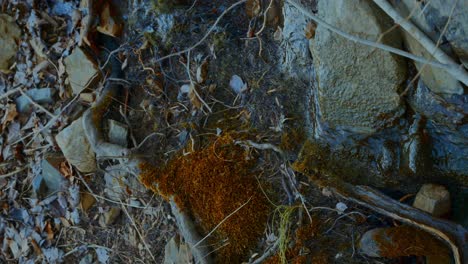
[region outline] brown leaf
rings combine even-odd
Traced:
[[[246,14],[251,18],[258,16],[261,10],[260,0],[247,0],[246,5]]]
[[[47,240],[51,241],[54,237],[54,234],[52,226],[50,223],[50,221],[47,221],[45,226],[45,230],[47,234]]]
[[[310,21],[307,25],[305,29],[305,37],[308,39],[313,39],[315,37],[315,33],[317,25],[314,22]]]
[[[202,64],[197,68],[196,77],[198,83],[200,83],[200,84],[205,82],[207,78],[208,72],[208,60],[204,60]]]
[[[194,84],[190,84],[190,87],[189,91],[188,96],[192,104],[196,109],[200,109],[202,107],[202,103],[199,98],[198,95],[199,95]]]
[[[17,109],[16,108],[16,104],[8,104],[8,108],[6,112],[2,121],[2,130],[3,130],[8,126],[8,122],[9,123],[15,119],[18,115]]]

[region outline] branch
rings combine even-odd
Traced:
[[[347,33],[329,24],[315,15],[308,11],[300,4],[299,4],[294,0],[286,0],[287,2],[295,7],[302,13],[307,17],[313,20],[318,24],[331,31],[341,36],[354,42],[373,47],[393,53],[413,60],[420,63],[427,64],[431,66],[443,69],[453,76],[456,79],[461,81],[466,85],[468,85],[468,74],[459,65],[451,63],[444,63],[433,61],[393,47],[364,39],[355,36]]]
[[[333,192],[346,199],[384,215],[417,227],[437,237],[447,243],[450,247],[456,264],[468,263],[468,231],[461,226],[445,220],[436,218],[426,213],[408,205],[399,202],[392,199],[369,187],[363,186],[355,186],[344,183],[338,188],[332,188]]]
[[[406,19],[399,14],[392,5],[389,4],[387,0],[373,0],[375,4],[376,4],[399,25],[404,29],[416,40],[436,59],[440,62],[445,64],[452,65],[453,69],[449,73],[453,75],[457,79],[461,81],[466,85],[468,85],[468,75],[463,68],[458,66],[456,62],[449,56],[444,53],[438,46],[434,44],[432,40],[423,32],[417,27],[411,23],[411,21]]]

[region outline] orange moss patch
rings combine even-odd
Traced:
[[[242,148],[233,144],[234,140],[230,134],[218,138],[208,147],[185,156],[180,156],[172,160],[163,168],[156,168],[148,164],[141,164],[141,181],[145,186],[162,195],[167,199],[173,196],[181,209],[189,211],[200,223],[202,234],[206,234],[233,212],[251,199],[249,203],[233,215],[218,228],[210,242],[215,244],[214,248],[220,246],[221,241],[226,240],[228,244],[217,251],[217,263],[239,263],[247,257],[249,250],[255,247],[265,228],[269,212],[269,207],[267,201],[260,188],[252,170],[256,160],[248,157]]]
[[[430,256],[432,255],[450,258],[450,253],[444,244],[428,233],[413,227],[404,225],[399,227],[388,228],[383,232],[377,232],[374,236],[374,240],[379,243],[379,252],[382,257],[391,258],[406,256]]]

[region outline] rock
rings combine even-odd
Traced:
[[[76,47],[73,51],[72,54],[65,58],[64,61],[66,69],[72,90],[74,95],[78,94],[82,91],[87,88],[99,79],[99,70],[94,60],[83,51],[80,47]]]
[[[440,241],[433,236],[425,232],[410,226],[399,226],[395,227],[378,228],[367,231],[361,238],[359,242],[359,248],[362,253],[370,257],[377,257],[394,258],[406,256],[429,256],[446,261],[438,263],[450,263],[450,253],[447,247]]]
[[[55,89],[49,88],[35,88],[28,90],[26,93],[33,101],[39,104],[50,104],[54,103],[53,97],[55,93]],[[18,112],[25,113],[29,112],[32,110],[33,106],[32,102],[26,96],[22,95],[16,99],[16,104]]]
[[[87,139],[84,133],[82,122],[82,118],[79,118],[72,123],[67,127],[60,132],[55,138],[57,143],[68,162],[75,166],[80,171],[85,173],[94,171],[96,168],[96,163],[95,154],[92,149],[90,144]]]
[[[46,185],[43,177],[42,174],[40,174],[35,176],[32,182],[32,188],[37,199],[38,198],[42,198],[46,196],[47,192],[47,187]]]
[[[237,94],[241,93],[242,92],[247,89],[247,84],[244,83],[242,79],[242,78],[237,75],[233,75],[231,78],[229,85],[232,90]]]
[[[173,236],[166,245],[165,247],[164,264],[180,264],[193,263],[192,257],[189,246],[185,243],[181,241],[179,236]]]
[[[314,59],[317,91],[318,114],[319,123],[325,124],[333,128],[343,128],[354,132],[366,134],[374,132],[391,120],[399,115],[402,109],[398,90],[405,79],[407,71],[405,61],[401,58],[384,51],[353,42],[337,35],[319,25],[316,30],[315,38],[310,40],[310,49]],[[374,42],[387,30],[393,25],[392,21],[374,4],[369,1],[321,0],[318,4],[319,15],[327,22],[346,32]],[[396,31],[386,33],[382,43],[401,49],[401,40]]]
[[[309,81],[311,72],[312,59],[308,48],[309,44],[308,39],[305,37],[304,30],[309,20],[296,8],[290,4],[285,2],[283,8],[284,25],[282,31],[282,39],[280,51],[281,61],[280,65],[281,70],[289,74],[290,76]],[[309,10],[316,7],[312,7]]]
[[[132,193],[144,193],[146,190],[144,186],[139,182],[137,178],[133,176],[128,173],[128,164],[123,165],[116,165],[107,167],[104,175],[105,183],[105,187],[104,192],[106,196],[113,200],[119,201],[121,199],[125,199],[129,194],[127,190],[132,190]]]
[[[450,194],[447,189],[443,186],[434,184],[424,184],[419,191],[416,196],[413,206],[417,208],[427,212],[437,217],[443,216],[448,214],[451,210],[451,205]]]
[[[44,180],[45,186],[46,184],[48,194],[52,194],[66,189],[68,187],[67,184],[68,183],[64,177],[60,172],[60,164],[66,160],[63,156],[55,154],[49,154],[43,159],[41,164],[42,166],[42,176]]]
[[[413,23],[436,43],[440,36],[433,28],[439,27],[439,30],[443,28],[452,6],[444,1],[431,1],[428,5],[423,5],[419,2],[410,0],[402,0],[396,5],[397,9],[403,17],[407,17],[413,11],[411,18]],[[426,85],[435,93],[455,94],[463,94],[463,87],[459,82],[443,69],[426,65],[423,68],[423,64],[419,63],[415,63],[416,67],[421,73],[421,78]],[[458,11],[462,10],[462,4],[459,4],[460,8],[452,17],[447,32],[444,36],[448,39],[448,34],[452,34],[451,36],[454,41],[465,46],[466,58],[468,58],[468,44],[462,44],[461,40],[468,41],[468,22],[465,18],[464,26],[462,20],[464,16]],[[435,60],[430,53],[409,34],[402,29],[406,45],[410,52],[418,56],[424,57],[431,60]],[[440,46],[446,53],[450,54],[450,47]],[[468,12],[468,5],[464,5],[465,9],[465,13]],[[442,25],[440,20],[445,20]],[[429,23],[428,17],[433,23]]]
[[[114,120],[109,119],[108,121],[108,125],[109,129],[108,134],[109,142],[115,144],[119,145],[123,147],[127,147],[127,142],[128,130],[127,126],[118,122]]]
[[[0,47],[2,47],[0,50],[0,72],[8,73],[16,55],[18,49],[18,45],[21,35],[21,31],[17,24],[15,23],[15,19],[5,14],[0,14]]]
[[[103,218],[103,219],[105,226],[107,226],[113,224],[117,219],[121,212],[121,209],[116,207],[113,207],[108,210],[108,211],[104,213]]]

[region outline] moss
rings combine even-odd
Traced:
[[[391,258],[406,256],[431,256],[431,255],[443,257],[449,259],[450,254],[447,248],[444,244],[433,236],[423,231],[413,227],[405,225],[386,229],[385,232],[376,232],[375,235],[374,240],[378,242],[379,252],[382,257]]]
[[[140,179],[145,186],[162,195],[167,199],[173,195],[180,208],[189,212],[193,217],[199,221],[199,226],[203,234],[207,234],[230,214],[250,200],[246,205],[222,224],[215,232],[210,242],[217,248],[222,245],[223,241],[228,240],[226,244],[217,251],[217,263],[239,263],[247,257],[249,251],[255,247],[265,228],[269,212],[269,206],[266,199],[258,185],[255,174],[252,170],[255,164],[255,160],[248,156],[242,148],[233,144],[234,138],[230,133],[219,137],[206,147],[185,156],[181,155],[173,159],[162,168],[156,168],[148,164],[141,164],[142,173]]]
[[[305,132],[303,128],[300,128],[296,129],[291,129],[281,135],[281,139],[280,148],[285,151],[298,151],[299,149],[303,144],[306,138]]]

